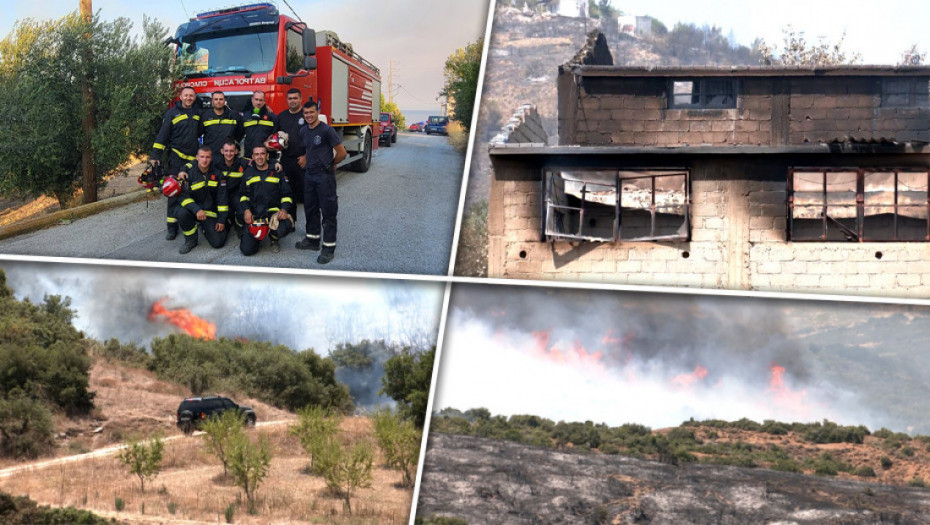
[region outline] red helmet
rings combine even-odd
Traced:
[[[272,151],[282,151],[287,148],[289,138],[286,132],[278,131],[270,136],[268,140],[268,149]]]
[[[250,235],[260,241],[264,239],[268,235],[269,231],[269,226],[267,222],[259,221],[253,221],[248,227]]]
[[[177,195],[181,192],[181,187],[179,183],[176,178],[168,176],[165,180],[162,186],[162,193],[167,197],[173,197]]]
[[[143,173],[145,174],[138,176],[137,182],[141,185],[146,189],[149,190],[155,187],[157,181],[149,178],[147,173]]]

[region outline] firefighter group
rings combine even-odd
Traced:
[[[160,173],[161,192],[167,197],[167,240],[174,240],[180,231],[185,239],[179,253],[185,254],[197,247],[200,231],[213,249],[223,247],[231,230],[237,231],[241,253],[248,256],[258,252],[265,237],[269,238],[272,252],[279,252],[281,239],[296,229],[296,200],[304,204],[306,236],[295,245],[296,249],[318,251],[317,263],[326,264],[335,257],[338,201],[336,191],[335,166],[347,157],[347,153],[337,133],[320,119],[318,102],[310,98],[305,102],[299,89],[290,89],[286,96],[288,109],[276,115],[265,105],[265,92],[255,91],[243,113],[228,107],[222,91],[212,92],[210,109],[195,108],[196,94],[193,88],[184,87],[175,105],[166,112],[151,151],[149,173]]]

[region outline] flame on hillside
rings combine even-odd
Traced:
[[[168,298],[162,298],[153,304],[148,315],[148,320],[152,322],[163,320],[178,327],[190,336],[208,340],[212,340],[216,338],[216,325],[197,316],[187,309],[182,308],[170,310],[163,305]]]

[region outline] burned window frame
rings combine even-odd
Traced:
[[[564,241],[606,242],[612,243],[650,241],[691,241],[691,182],[690,169],[678,167],[670,168],[646,168],[544,167],[541,172],[542,210],[542,224],[541,239],[547,242]],[[576,173],[585,172],[613,172],[613,183],[590,183],[594,185],[612,188],[615,197],[612,233],[610,237],[584,235],[584,213],[586,201],[583,196],[579,207],[553,202],[554,179],[553,174],[568,171]],[[649,207],[623,208],[623,180],[651,179]],[[683,177],[684,200],[681,204],[656,206],[656,180],[664,177]],[[628,238],[623,236],[623,209],[632,210],[648,210],[650,215],[650,235]],[[683,226],[684,234],[666,235],[655,235],[657,211],[678,206],[683,208]],[[556,209],[570,210],[579,212],[578,232],[550,231],[550,212]],[[621,174],[642,173],[636,176],[621,176]],[[582,197],[585,193],[586,182],[582,189]]]
[[[930,106],[930,79],[923,77],[900,77],[898,78],[883,78],[881,88],[881,107],[926,107]],[[902,95],[907,99],[902,102],[896,101],[891,97],[901,97]],[[905,89],[893,88],[894,84],[904,85]]]
[[[707,110],[736,109],[739,96],[739,82],[737,78],[719,77],[695,77],[693,78],[669,78],[667,84],[667,93],[668,109]],[[692,100],[695,96],[694,88],[696,85],[698,101],[689,103],[681,104],[675,102],[675,84],[681,82],[692,82]],[[717,93],[710,93],[708,87],[710,82],[726,82],[729,87],[729,91]],[[719,105],[711,105],[712,98],[707,97],[718,95],[731,95],[729,104]]]
[[[792,242],[930,242],[930,169],[890,167],[844,167],[827,168],[819,167],[793,167],[788,169],[787,186],[787,241]],[[796,172],[809,173],[820,173],[823,177],[821,205],[824,209],[821,213],[822,232],[819,237],[796,237],[794,211],[796,207],[794,183]],[[838,219],[829,217],[827,210],[830,205],[827,189],[827,175],[831,173],[856,173],[855,229],[841,226]],[[866,199],[865,182],[867,175],[886,173],[894,174],[894,193],[893,202],[889,204],[867,204]],[[903,173],[925,174],[927,178],[927,201],[921,205],[898,203],[901,185],[899,176]],[[902,238],[898,226],[902,208],[919,208],[924,206],[927,211],[925,236],[921,238]],[[866,208],[883,207],[893,207],[892,226],[892,234],[890,238],[871,235],[866,231]],[[846,239],[829,238],[829,230],[831,226],[842,231]]]

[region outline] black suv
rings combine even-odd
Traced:
[[[228,410],[235,410],[244,415],[247,426],[255,426],[256,416],[254,410],[250,407],[238,405],[228,398],[216,396],[209,397],[198,397],[188,398],[182,401],[177,412],[177,426],[186,434],[191,434],[200,422],[212,416],[218,416]]]

